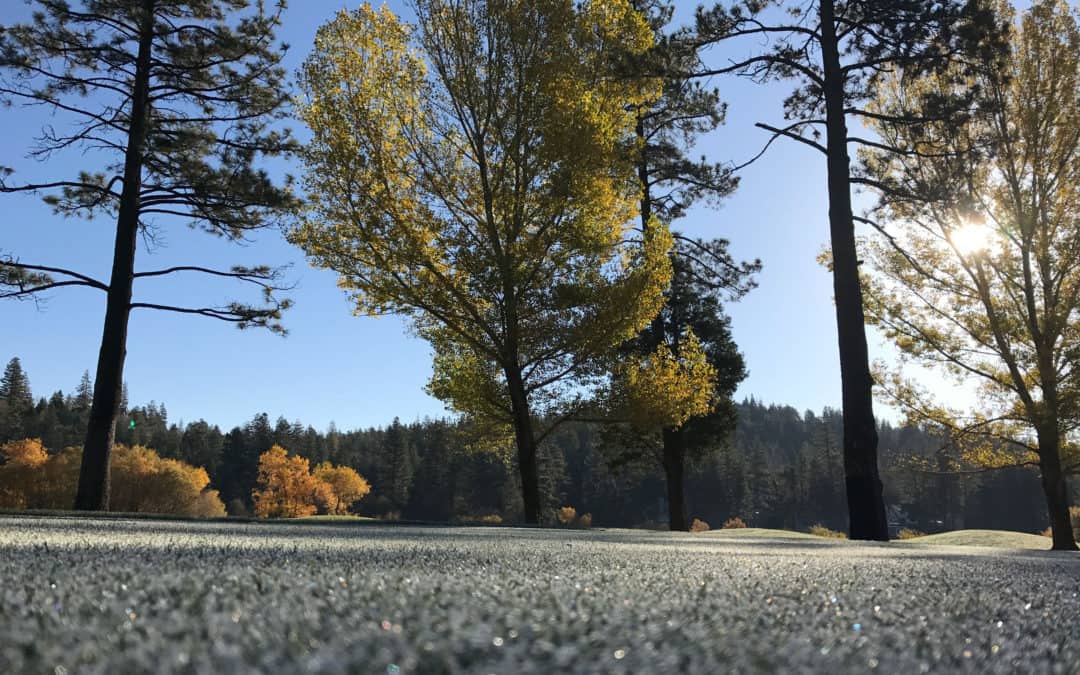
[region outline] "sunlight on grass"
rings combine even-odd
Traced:
[[[971,529],[924,536],[901,541],[902,544],[923,544],[953,546],[976,546],[1002,548],[1038,550],[1050,550],[1052,541],[1048,538],[1038,535],[1019,532],[999,530],[979,530]]]

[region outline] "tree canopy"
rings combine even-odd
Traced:
[[[649,27],[627,2],[587,2],[576,8],[568,1],[508,2],[421,0],[414,3],[418,24],[414,31],[385,8],[343,12],[318,32],[315,49],[301,72],[301,117],[314,135],[305,155],[305,182],[312,204],[306,220],[291,235],[317,265],[334,270],[362,314],[403,313],[435,350],[435,372],[429,390],[453,408],[488,424],[514,430],[529,522],[539,520],[536,447],[546,431],[534,428],[534,417],[557,417],[588,383],[593,361],[644,326],[658,312],[669,273],[670,234],[661,224],[643,236],[632,236],[637,190],[632,155],[635,106],[658,94],[655,79],[615,77],[611,50],[643,51],[653,43]]]
[[[990,468],[1031,464],[1041,468],[1057,548],[1074,548],[1064,474],[1080,472],[1080,451],[1075,434],[1080,427],[1080,341],[1080,57],[1080,15],[1064,1],[1043,0],[1024,13],[1015,31],[1004,70],[989,62],[976,76],[989,101],[960,129],[939,123],[913,128],[880,121],[874,128],[893,146],[906,151],[868,154],[867,165],[890,186],[878,210],[888,229],[873,242],[870,315],[907,358],[977,387],[979,401],[973,410],[952,409],[916,383],[902,376],[903,367],[890,374],[886,391],[915,421],[945,428],[975,465]],[[949,90],[948,77],[928,76],[911,82],[896,80],[882,93],[878,108],[885,119],[924,109],[920,101],[927,91]]]

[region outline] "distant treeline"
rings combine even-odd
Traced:
[[[183,424],[170,423],[165,405],[152,402],[144,406],[124,407],[117,426],[117,444],[150,446],[164,456],[205,468],[231,514],[250,514],[259,456],[275,443],[316,463],[327,461],[357,469],[371,484],[372,492],[358,504],[361,515],[435,521],[470,521],[497,514],[505,521],[519,521],[523,507],[512,453],[475,444],[464,426],[448,420],[427,420],[404,424],[396,419],[386,427],[341,432],[332,425],[326,432],[280,417],[273,423],[265,412],[226,432],[202,420]],[[838,530],[846,527],[841,444],[842,418],[840,411],[826,408],[821,414],[747,400],[738,405],[739,425],[729,443],[692,465],[686,481],[689,514],[717,526],[737,515],[751,526],[805,529],[816,522]],[[879,425],[888,504],[893,524],[928,532],[967,527],[1040,531],[1048,525],[1036,474],[1026,468],[971,474],[955,473],[940,439],[919,428]],[[548,514],[563,506],[574,506],[579,513],[591,513],[596,526],[652,526],[667,522],[664,482],[652,468],[628,466],[614,470],[604,458],[619,455],[603,449],[611,441],[594,425],[579,423],[564,425],[544,444],[541,457],[542,481]],[[27,437],[40,438],[51,453],[82,443],[91,397],[91,380],[85,376],[73,395],[58,392],[35,400],[30,394],[29,381],[23,374],[19,396],[0,399],[0,443]]]

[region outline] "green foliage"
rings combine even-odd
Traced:
[[[434,346],[435,368],[429,391],[485,428],[514,427],[528,520],[538,519],[535,421],[565,411],[596,376],[594,363],[646,324],[658,312],[669,273],[670,234],[663,228],[634,237],[629,225],[635,214],[635,178],[631,162],[635,107],[658,95],[656,79],[613,77],[611,45],[639,54],[653,43],[648,27],[626,2],[507,2],[423,0],[416,3],[417,29],[410,29],[385,8],[341,12],[317,33],[315,49],[301,71],[300,117],[313,133],[304,157],[310,210],[291,236],[317,266],[334,270],[361,314],[397,313],[410,317],[414,331]]]
[[[19,184],[0,178],[0,192],[38,192],[58,215],[92,218],[103,215],[118,219],[125,203],[136,216],[138,229],[151,236],[159,219],[177,218],[214,235],[241,242],[251,231],[268,226],[298,205],[288,182],[279,186],[257,163],[263,158],[289,154],[298,146],[276,123],[285,117],[289,96],[280,62],[284,52],[273,38],[284,3],[268,13],[262,3],[249,0],[135,3],[124,0],[88,0],[72,3],[39,0],[31,23],[6,26],[0,37],[0,66],[7,74],[0,82],[0,98],[13,103],[42,104],[63,112],[73,123],[70,129],[48,127],[31,155],[43,160],[69,149],[93,147],[102,164],[49,184]],[[232,322],[240,327],[261,326],[282,332],[279,320],[290,301],[274,298],[279,273],[267,267],[235,267],[225,272],[184,265],[168,272],[210,273],[256,284],[264,290],[264,306],[235,303],[191,312]],[[21,297],[60,286],[83,285],[106,290],[108,285],[72,271],[24,264],[10,257],[0,262],[0,286],[13,289],[0,297]],[[122,190],[129,153],[141,180],[136,192]],[[154,58],[143,64],[139,58],[141,44],[147,44]],[[145,101],[135,96],[145,86]]]
[[[622,108],[648,94],[635,84],[591,86],[601,45],[592,43],[603,32],[620,30],[629,19],[624,9],[602,12],[588,3],[579,14],[562,3],[511,3],[499,7],[476,1],[453,7],[436,2],[419,2],[420,28],[415,36],[386,9],[343,13],[321,29],[300,80],[306,97],[300,113],[314,139],[306,154],[306,186],[312,198],[310,216],[292,236],[318,264],[335,270],[363,313],[399,312],[413,316],[417,330],[436,344],[444,373],[461,375],[467,386],[433,385],[470,408],[464,393],[494,378],[513,336],[523,355],[557,349],[566,341],[579,348],[601,348],[650,312],[607,303],[648,290],[634,275],[608,277],[609,266],[624,267],[619,244],[632,211],[632,174],[621,159],[629,123]],[[504,66],[477,80],[472,69],[480,51]],[[515,108],[481,95],[486,91],[510,91],[524,99]],[[515,48],[535,38],[538,26],[551,24],[546,40],[525,51]],[[539,364],[538,379],[566,361]],[[489,39],[465,27],[474,22],[493,33]],[[490,118],[489,127],[475,128],[473,119]],[[477,398],[498,398],[497,391],[483,391]],[[503,330],[503,316],[519,319]],[[653,248],[667,252],[662,236]],[[421,54],[434,65],[430,77]]]

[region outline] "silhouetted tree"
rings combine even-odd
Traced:
[[[737,4],[697,10],[697,35],[700,45],[749,38],[766,41],[755,45],[757,52],[724,66],[697,71],[700,76],[734,72],[761,82],[794,78],[800,84],[784,102],[785,126],[757,125],[773,134],[769,143],[782,136],[822,152],[827,162],[831,256],[840,357],[844,424],[844,458],[851,538],[888,540],[888,531],[878,464],[878,440],[872,404],[873,381],[869,365],[855,231],[851,192],[853,185],[876,185],[875,181],[851,172],[849,146],[878,144],[849,131],[849,119],[864,120],[880,117],[867,104],[873,101],[886,73],[903,72],[905,77],[962,63],[965,56],[992,47],[992,38],[1001,31],[988,0],[946,0],[938,3],[921,0],[812,0],[806,3],[783,0],[748,0]],[[932,118],[941,119],[957,118],[970,102],[970,91],[954,98],[936,97]],[[909,117],[904,122],[918,125],[920,117]]]

